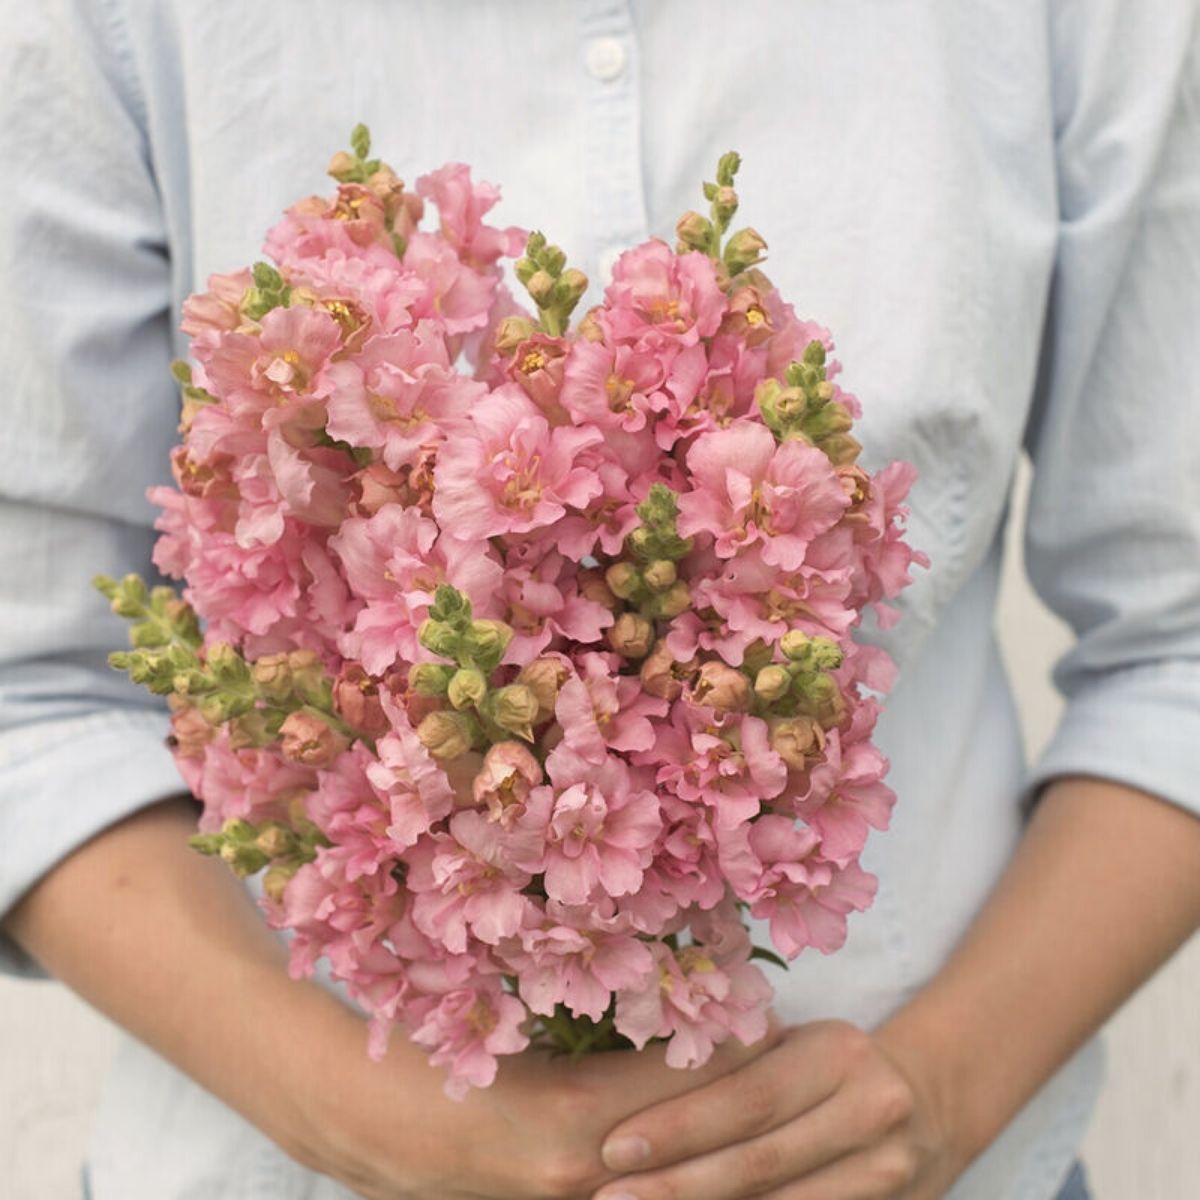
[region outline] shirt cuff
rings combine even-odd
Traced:
[[[1200,664],[1189,661],[1165,661],[1117,671],[1092,679],[1071,697],[1051,742],[1027,776],[1022,800],[1027,808],[1035,802],[1039,789],[1053,778],[1066,775],[1085,775],[1108,779],[1152,794],[1200,816]]]
[[[42,876],[75,849],[107,827],[146,806],[187,791],[164,740],[170,726],[165,712],[109,710],[66,719],[47,720],[9,731],[0,740],[0,916],[7,912]],[[0,972],[45,978],[46,972],[0,931]]]

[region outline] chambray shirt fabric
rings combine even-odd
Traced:
[[[903,599],[904,619],[890,632],[866,631],[896,656],[901,676],[878,730],[899,799],[891,832],[874,837],[863,862],[880,876],[880,895],[837,956],[804,955],[777,983],[779,1014],[791,1022],[837,1015],[872,1026],[914,994],[945,960],[1014,851],[1027,801],[1046,780],[1072,771],[1112,778],[1200,811],[1200,57],[1193,0],[844,1],[506,0],[308,0],[248,5],[229,0],[0,0],[0,294],[0,836],[0,912],[89,835],[181,787],[164,745],[165,713],[103,665],[125,632],[87,585],[93,572],[147,571],[153,537],[146,485],[166,480],[179,403],[166,364],[187,349],[177,330],[181,301],[209,275],[254,261],[262,234],[288,202],[330,186],[321,169],[360,119],[403,179],[457,159],[505,188],[500,220],[545,229],[592,278],[595,299],[620,247],[671,230],[724,149],[741,151],[742,216],[771,242],[769,272],[790,300],[835,331],[847,386],[862,398],[866,464],[912,459],[921,475],[912,495],[911,540],[933,558]],[[331,1200],[349,1193],[304,1171],[213,1098],[130,1039],[117,1054],[89,1158],[95,1200]],[[1013,471],[1023,447],[1035,464],[1026,551],[1034,587],[1079,635],[1055,673],[1068,705],[1050,748],[1028,768],[991,627]],[[1049,1200],[1066,1178],[1100,1081],[1099,1051],[1090,1045],[1044,1088],[954,1190],[955,1200]],[[37,970],[8,945],[9,969]]]

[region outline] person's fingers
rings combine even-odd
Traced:
[[[757,1195],[754,1200],[918,1200],[911,1188],[917,1172],[917,1160],[912,1148],[899,1138],[858,1153],[853,1153],[808,1175]]]
[[[769,1050],[712,1081],[637,1113],[610,1131],[601,1152],[606,1166],[615,1171],[643,1171],[690,1159],[766,1133],[831,1097],[845,1077],[870,1046],[865,1036],[849,1026],[822,1024],[793,1029]]]

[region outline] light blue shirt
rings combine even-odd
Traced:
[[[92,573],[148,570],[153,512],[143,491],[166,478],[179,401],[166,364],[187,349],[176,329],[182,300],[208,276],[253,262],[263,233],[287,203],[330,186],[322,167],[358,119],[371,125],[377,149],[406,180],[451,159],[504,186],[500,221],[544,228],[601,287],[616,250],[652,234],[668,237],[724,149],[741,151],[741,215],[771,242],[770,274],[799,311],[833,328],[848,387],[861,397],[867,465],[904,457],[919,466],[910,537],[934,562],[904,596],[902,623],[884,636],[902,671],[879,732],[899,799],[891,832],[873,838],[865,862],[882,880],[876,906],[852,920],[848,947],[828,960],[809,952],[776,985],[786,1021],[835,1015],[876,1024],[938,970],[1000,874],[1020,833],[1022,800],[1048,778],[1075,771],[1108,777],[1200,810],[1200,62],[1193,0],[890,1],[415,0],[246,4],[228,0],[1,0],[0,5],[0,293],[6,298],[0,329],[0,910],[84,838],[181,786],[163,743],[165,715],[102,664],[125,633],[87,584]],[[212,1098],[131,1041],[117,1058],[90,1156],[96,1200],[348,1196],[305,1172]],[[991,627],[1011,480],[1023,445],[1036,466],[1026,550],[1036,590],[1079,634],[1055,676],[1069,704],[1042,759],[1028,770]],[[1066,1174],[1098,1085],[1097,1052],[1088,1047],[1045,1088],[953,1192],[961,1200],[1048,1200]]]

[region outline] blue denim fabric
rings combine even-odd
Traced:
[[[1056,1200],[1092,1200],[1092,1194],[1089,1188],[1086,1173],[1081,1163],[1077,1162],[1073,1168]]]

